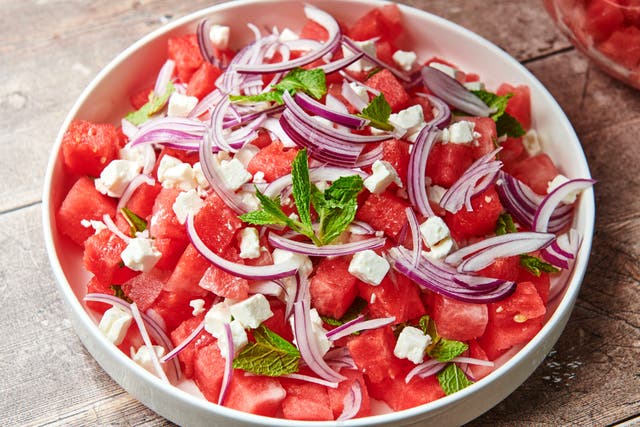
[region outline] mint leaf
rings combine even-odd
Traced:
[[[504,234],[516,232],[517,230],[512,217],[510,214],[505,212],[500,215],[497,222],[496,231],[495,230],[496,235],[504,235]]]
[[[543,261],[537,257],[525,254],[521,254],[520,257],[520,264],[533,274],[538,277],[540,276],[542,272],[553,273],[559,272],[560,269],[550,264]]]
[[[465,388],[474,383],[469,380],[461,369],[456,364],[449,364],[446,368],[437,374],[437,378],[442,388],[447,396]]]
[[[468,349],[468,345],[463,342],[452,340],[447,339],[440,337],[436,343],[436,344],[429,347],[428,352],[429,356],[441,362],[447,362],[463,353]]]
[[[132,237],[135,237],[136,232],[141,232],[147,229],[147,222],[142,218],[137,215],[126,207],[122,207],[120,211],[130,227],[130,233]]]
[[[233,362],[233,368],[239,369],[259,375],[274,376],[279,376],[296,372],[298,371],[299,367],[300,354],[296,347],[277,334],[266,327],[262,325],[253,331],[255,342],[247,345],[236,357]]]
[[[135,125],[138,126],[145,122],[154,114],[162,109],[175,89],[173,83],[169,81],[163,95],[159,97],[152,92],[149,97],[149,101],[138,110],[130,113],[126,115],[125,119]]]
[[[312,199],[321,202],[316,205],[314,202],[314,207],[319,216],[320,221],[319,238],[322,244],[328,244],[340,235],[354,219],[357,209],[357,197],[363,187],[363,180],[358,174],[353,176],[341,177],[335,181],[324,193],[323,201],[318,200],[320,196],[316,193]]]
[[[253,225],[286,225],[286,223],[278,218],[263,210],[257,210],[238,216],[243,221]]]
[[[483,101],[487,105],[495,111],[490,117],[496,122],[497,134],[499,136],[506,135],[509,137],[518,137],[522,136],[526,133],[517,119],[505,112],[509,99],[514,95],[511,93],[501,96],[495,94],[484,90],[473,90],[471,92]]]
[[[295,68],[286,74],[281,81],[276,84],[275,88],[282,91],[289,91],[292,95],[298,91],[302,91],[318,100],[327,93],[326,76],[323,70],[319,68],[306,70],[301,68]]]
[[[345,323],[354,319],[361,314],[368,304],[366,300],[360,297],[356,297],[354,301],[345,313],[340,319],[335,319],[325,316],[321,316],[321,319],[326,323],[333,326],[339,326]]]
[[[307,153],[306,148],[298,152],[292,163],[292,175],[293,187],[292,191],[297,210],[302,223],[312,229],[312,225],[310,213],[310,207],[311,187],[309,175]]]
[[[271,92],[267,92],[255,95],[229,95],[230,102],[243,103],[250,103],[271,102],[275,102],[279,104],[283,103],[281,91],[275,91]]]
[[[391,114],[392,110],[382,93],[371,100],[371,102],[358,115],[359,117],[370,120],[369,125],[382,130],[393,131],[393,127],[388,121]]]
[[[526,134],[526,132],[520,123],[516,118],[505,112],[497,119],[496,123],[497,135],[506,135],[509,137],[517,138],[522,136]]]
[[[114,296],[123,300],[129,303],[133,303],[133,300],[132,300],[126,295],[121,286],[122,285],[118,285],[112,284],[111,286],[110,284],[110,289],[114,292]]]

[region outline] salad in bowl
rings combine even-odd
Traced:
[[[199,424],[215,418],[270,426],[304,422],[395,423],[432,419],[465,400],[469,410],[446,418],[455,425],[481,414],[520,384],[540,362],[564,327],[585,269],[593,220],[593,185],[576,137],[559,107],[535,79],[496,47],[441,19],[394,3],[355,2],[367,8],[345,10],[344,0],[311,4],[260,1],[221,5],[184,19],[136,44],[99,76],[75,107],[62,130],[48,173],[45,219],[51,261],[81,337],[94,356],[116,380],[154,410],[182,424]],[[467,42],[478,45],[471,55],[461,56]],[[286,8],[280,20],[269,8]]]

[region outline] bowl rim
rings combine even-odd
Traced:
[[[51,151],[44,180],[42,217],[46,250],[56,281],[67,311],[71,315],[76,333],[95,359],[100,363],[90,347],[96,346],[93,351],[99,350],[123,366],[127,373],[146,386],[154,387],[187,405],[192,405],[209,413],[253,425],[278,426],[310,426],[335,425],[336,421],[326,422],[289,420],[256,415],[214,404],[164,382],[138,365],[108,341],[100,332],[97,326],[73,292],[58,258],[54,239],[55,227],[55,215],[50,189],[53,181],[55,165],[60,154],[63,135],[87,98],[100,83],[113,69],[151,41],[171,31],[214,13],[256,3],[279,2],[275,0],[235,0],[200,9],[159,27],[135,42],[118,54],[95,76],[78,97],[63,122]],[[419,406],[400,411],[343,421],[339,424],[350,426],[378,425],[411,420],[424,413],[435,412],[482,390],[502,378],[515,367],[524,362],[531,352],[549,338],[557,323],[568,317],[573,307],[586,271],[592,244],[595,220],[595,200],[593,187],[582,193],[579,207],[585,227],[582,245],[558,306],[539,332],[534,337],[506,362],[486,377],[456,393]],[[574,129],[563,111],[553,96],[531,72],[514,58],[485,38],[453,22],[429,12],[395,2],[403,14],[417,14],[422,19],[432,20],[476,41],[485,48],[520,70],[544,96],[562,126],[566,127],[579,154],[575,160],[587,179],[591,177],[586,158]],[[393,3],[385,0],[349,0],[349,2],[373,8]],[[334,3],[346,0],[313,0],[311,4]],[[87,326],[86,330],[79,331],[80,324]],[[159,414],[169,419],[171,415]],[[110,377],[120,384],[107,370]],[[87,341],[91,338],[91,346]]]

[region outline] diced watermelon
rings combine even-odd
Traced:
[[[138,91],[131,95],[129,99],[130,103],[134,110],[139,110],[143,106],[149,101],[149,97],[154,88],[153,87],[149,87]]]
[[[289,322],[285,320],[285,307],[279,301],[275,300],[276,301],[270,301],[270,307],[273,315],[262,323],[266,327],[282,337],[289,342],[293,342],[293,333]]]
[[[186,94],[189,96],[194,96],[201,99],[215,89],[215,82],[222,72],[219,68],[205,61],[200,66],[191,77],[188,84]]]
[[[536,276],[524,267],[519,267],[517,282],[529,282],[533,283],[540,297],[545,305],[547,304],[549,296],[550,290],[550,273],[541,272],[540,276]]]
[[[113,291],[110,286],[112,286],[107,282],[102,282],[96,278],[98,277],[93,276],[87,284],[87,294],[92,293],[113,294]],[[99,302],[87,301],[85,303],[87,307],[99,313],[103,313],[107,310],[113,306],[109,304]]]
[[[591,0],[586,8],[586,17],[585,28],[591,35],[596,43],[606,39],[616,30],[623,26],[625,18],[622,9],[619,4],[606,0]]]
[[[549,181],[553,180],[559,173],[550,157],[545,153],[541,153],[517,163],[510,169],[513,176],[529,186],[532,190],[541,195],[546,195]]]
[[[473,364],[469,364],[468,368],[470,375],[474,381],[476,381],[483,378],[494,370],[494,368],[489,366],[485,366]],[[477,340],[471,340],[468,342],[469,348],[469,357],[482,360],[490,360],[483,348],[478,344]]]
[[[463,117],[462,120],[463,120],[475,123],[474,131],[480,134],[481,137],[471,143],[472,153],[472,158],[475,160],[484,155],[489,153],[495,149],[495,142],[497,138],[496,122],[492,119],[488,117]]]
[[[172,37],[168,39],[168,53],[169,59],[175,60],[175,66],[176,72],[181,82],[188,83],[191,77],[201,65],[203,61],[195,33],[182,36]]]
[[[300,32],[300,38],[305,39],[309,39],[316,40],[322,42],[327,42],[329,35],[326,29],[321,25],[315,21],[311,20],[307,20],[302,28]]]
[[[383,62],[390,65],[395,67],[395,64],[393,60],[393,54],[398,50],[392,43],[387,40],[378,40],[375,44],[376,53],[376,57]]]
[[[232,380],[225,401],[223,402],[224,406],[235,409],[254,414],[272,417],[276,415],[287,393],[278,380],[279,379],[263,376],[246,375],[242,370],[234,370]]]
[[[418,289],[412,281],[406,277],[398,274],[393,281],[388,274],[379,285],[375,286],[367,284],[363,282],[358,281],[359,293],[362,298],[369,302],[368,308],[370,314],[374,317],[395,317],[395,324],[401,323],[424,315],[426,311],[420,297]]]
[[[353,302],[358,292],[357,279],[348,272],[349,260],[347,257],[337,257],[333,258],[324,258],[318,266],[315,274],[311,280],[310,286],[311,300],[312,304],[318,311],[322,315],[328,316],[337,319],[341,318],[346,312]]]
[[[519,280],[520,268],[519,256],[513,256],[511,257],[497,258],[493,263],[477,272],[479,276],[502,279],[512,281],[525,281],[523,280]]]
[[[194,364],[197,351],[201,348],[210,344],[215,343],[215,339],[207,331],[203,331],[178,353],[178,357],[181,363],[182,374],[187,378],[192,378],[194,374]],[[204,313],[197,316],[189,318],[184,321],[172,331],[170,335],[173,345],[177,346],[185,340],[204,319]]]
[[[513,95],[509,100],[505,111],[518,120],[525,130],[531,129],[531,111],[530,90],[527,85],[523,85],[513,86],[507,83],[503,83],[497,90],[498,95],[503,96],[511,92]]]
[[[125,206],[128,209],[141,218],[145,219],[151,215],[153,210],[153,206],[156,198],[163,187],[156,181],[155,185],[149,185],[145,182],[135,190]],[[119,229],[124,230],[128,235],[129,225],[122,212],[117,212],[116,223]]]
[[[193,377],[196,384],[207,400],[217,403],[222,383],[225,361],[221,354],[216,341],[200,348],[196,351],[193,366]]]
[[[426,169],[426,174],[431,180],[433,184],[448,188],[452,186],[469,167],[473,162],[473,151],[471,145],[451,143],[444,144],[437,142],[432,147],[428,159]]]
[[[512,175],[513,167],[529,156],[523,144],[522,137],[518,138],[507,138],[507,140],[501,143],[502,150],[498,154],[498,159],[503,162],[503,170]]]
[[[122,284],[122,289],[127,296],[136,303],[139,309],[144,312],[151,306],[162,290],[163,286],[171,272],[154,269],[149,272],[145,272],[127,281]]]
[[[489,358],[493,360],[508,349],[517,344],[524,344],[533,338],[542,327],[546,310],[545,306],[536,289],[535,285],[530,282],[518,283],[514,293],[501,301],[489,304],[489,320],[484,335],[478,339],[478,343],[482,346]]]
[[[405,208],[409,206],[408,202],[393,194],[387,191],[381,194],[369,194],[364,202],[358,204],[360,205],[355,218],[368,223],[377,230],[381,230],[387,235],[395,239],[398,235],[406,222]]]
[[[234,211],[213,191],[207,196],[201,209],[196,215],[194,219],[194,226],[200,237],[207,247],[221,256],[234,240],[237,230],[241,228],[243,224]]]
[[[293,159],[297,156],[298,149],[292,148],[285,148],[279,140],[275,140],[264,148],[253,157],[247,166],[247,169],[252,175],[261,170],[264,174],[264,178],[268,183],[280,177],[291,173],[291,166]]]
[[[384,96],[391,107],[393,112],[398,112],[407,106],[410,100],[408,94],[402,85],[394,75],[387,69],[383,69],[367,79],[365,83],[369,86],[380,91]]]
[[[412,101],[410,101],[416,105],[420,105],[422,108],[424,121],[427,122],[433,119],[434,117],[433,109],[433,105],[430,103],[429,99],[423,96],[415,95],[411,95]],[[419,92],[424,93],[423,89],[418,91]]]
[[[407,174],[410,156],[409,151],[409,144],[404,141],[396,139],[390,139],[383,142],[383,159],[391,164],[398,174],[404,184],[407,184]]]
[[[362,396],[361,406],[354,418],[358,418],[371,415],[370,399],[365,381],[362,373],[356,370],[350,369],[340,369],[340,374],[346,377],[346,380],[340,382],[337,388],[327,388],[330,403],[334,418],[338,418],[342,413],[344,409],[344,402],[345,398],[355,383],[359,383]]]
[[[122,260],[120,256],[123,250],[127,247],[127,243],[107,229],[103,229],[100,233],[90,236],[85,243],[85,250],[83,256],[83,264],[87,270],[94,274],[100,282],[112,284],[115,283],[114,276],[117,270],[124,269],[131,271],[126,267],[121,267]]]
[[[386,326],[364,332],[359,335],[352,338],[347,344],[349,350],[353,359],[361,372],[372,382],[380,382],[387,378],[393,379],[402,376],[407,369],[412,363],[406,360],[397,358],[393,353],[396,343],[396,339],[390,326]]]
[[[175,292],[185,293],[194,296],[201,296],[206,294],[206,291],[198,286],[201,279],[211,263],[198,252],[192,244],[189,244],[183,253],[171,275],[164,285],[164,290]]]
[[[448,297],[437,294],[434,294],[430,300],[432,304],[431,309],[431,314],[436,325],[439,335],[451,340],[464,341],[480,337],[484,333],[488,320],[488,309],[486,304],[478,304],[459,301]]]
[[[369,392],[371,397],[385,402],[395,411],[403,410],[424,404],[438,399],[445,396],[445,395],[435,375],[423,379],[417,376],[413,377],[408,383],[405,382],[404,375],[395,379],[385,378],[381,381],[376,383],[372,382],[369,383]]]
[[[261,149],[271,144],[272,142],[271,136],[269,132],[267,130],[263,129],[258,129],[256,138],[250,141],[251,144]]]
[[[59,209],[56,216],[56,223],[57,227],[62,234],[67,236],[78,245],[82,246],[87,238],[94,234],[94,229],[91,227],[85,227],[80,223],[84,219],[101,221],[104,214],[114,217],[116,210],[116,202],[112,199],[98,192],[95,188],[93,181],[89,178],[85,176],[78,179],[68,192]]]
[[[97,124],[81,120],[73,120],[69,126],[68,130],[64,134],[61,147],[65,166],[70,173],[98,177],[104,168],[113,160],[117,157],[118,141],[118,137],[116,129],[112,124]]]
[[[229,298],[237,300],[245,300],[248,296],[249,286],[249,282],[245,279],[226,272],[220,269],[214,265],[210,265],[205,272],[199,282],[199,286],[217,295],[225,298]],[[227,249],[224,255],[226,259],[240,264],[244,264],[243,260],[239,257],[237,249],[233,247]]]
[[[156,248],[162,255],[154,267],[162,270],[173,270],[187,246],[189,242],[185,240],[172,238],[161,237],[154,239],[154,245]]]
[[[472,211],[467,211],[464,206],[455,214],[447,212],[445,216],[445,222],[448,225],[452,235],[456,241],[471,237],[481,237],[494,232],[496,228],[498,217],[504,211],[494,186],[491,186],[484,191],[471,199]]]
[[[327,387],[318,384],[293,380],[287,380],[283,379],[281,382],[286,392],[286,396],[282,403],[282,411],[285,419],[290,419],[310,421],[326,421],[334,419],[327,390]]]
[[[374,9],[364,15],[355,22],[349,29],[347,33],[354,40],[362,41],[377,37],[386,40],[392,41],[402,34],[403,29],[401,19],[401,14],[396,4],[389,4],[382,7]]]
[[[172,331],[184,321],[192,317],[193,308],[188,304],[192,299],[200,297],[184,292],[172,292],[163,290],[155,300],[150,308],[163,318],[166,326],[166,331]]]
[[[607,39],[598,46],[599,50],[614,61],[631,70],[638,70],[640,67],[640,28],[633,26],[617,28]]]
[[[184,241],[188,241],[185,226],[180,224],[174,212],[172,207],[175,202],[177,197],[180,193],[180,189],[170,188],[162,188],[155,199],[152,211],[152,215],[148,223],[148,227],[150,235],[155,238],[167,238]]]

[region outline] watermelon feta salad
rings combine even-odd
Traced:
[[[396,411],[431,402],[480,380],[534,336],[545,322],[548,302],[562,290],[561,270],[570,270],[582,237],[571,226],[576,197],[594,181],[562,176],[532,127],[529,88],[505,83],[489,91],[480,76],[441,58],[422,58],[399,41],[404,29],[399,8],[391,4],[370,11],[353,23],[339,22],[319,8],[304,6],[306,21],[300,31],[275,27],[269,31],[248,25],[256,40],[244,47],[235,46],[230,28],[203,20],[195,33],[168,39],[168,57],[153,86],[131,95],[131,111],[118,125],[74,120],[61,141],[66,174],[73,182],[57,212],[57,230],[83,249],[83,265],[91,275],[84,300],[107,339],[147,370],[173,385],[193,380],[206,400],[250,413],[296,420],[340,420],[371,415],[372,402]]]

